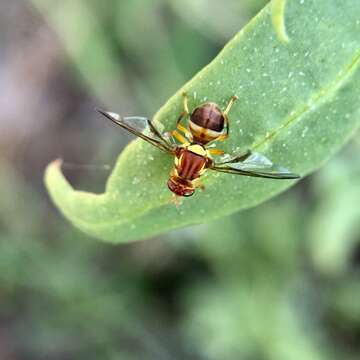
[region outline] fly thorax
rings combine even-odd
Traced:
[[[198,144],[192,144],[187,147],[187,150],[200,156],[207,157],[207,152],[205,148],[202,145]]]

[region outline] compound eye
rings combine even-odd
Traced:
[[[185,191],[184,189],[183,196],[185,197],[189,197],[193,195],[195,191],[194,189],[186,189]]]

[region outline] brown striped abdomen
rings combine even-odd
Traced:
[[[193,136],[194,142],[205,144],[215,139],[221,135],[224,128],[224,124],[225,120],[223,114],[217,104],[213,103],[207,103],[200,106],[194,110],[190,117],[189,123],[189,127],[191,132]]]
[[[208,103],[202,105],[195,109],[191,115],[190,120],[195,124],[205,129],[212,130],[218,132],[222,132],[224,128],[224,117],[220,109],[217,104],[213,103]]]

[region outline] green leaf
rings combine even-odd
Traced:
[[[325,0],[287,1],[286,14],[286,28],[291,40],[287,45],[279,41],[272,23],[271,5],[267,6],[241,31],[228,44],[220,54],[166,103],[153,118],[167,130],[174,129],[175,119],[182,110],[181,91],[189,93],[191,108],[205,101],[213,101],[224,107],[232,95],[236,94],[239,98],[230,115],[231,127],[230,138],[217,146],[231,153],[250,148],[265,154],[275,162],[303,175],[315,170],[334,154],[350,137],[359,124],[360,84],[360,24],[358,0],[329,1]],[[51,163],[46,171],[45,180],[52,199],[66,217],[75,225],[88,234],[107,241],[118,243],[148,237],[177,227],[205,222],[258,204],[291,186],[295,182],[252,178],[208,172],[204,177],[205,191],[198,190],[193,197],[185,199],[179,210],[170,202],[171,194],[167,188],[166,183],[173,162],[172,158],[140,140],[135,140],[123,151],[107,183],[105,193],[99,195],[74,190],[61,173],[59,163]],[[121,108],[108,110],[121,112]]]

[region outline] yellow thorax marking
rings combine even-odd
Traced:
[[[192,152],[198,155],[206,157],[207,155],[207,151],[200,145],[196,144],[194,145],[189,145],[187,149]]]

